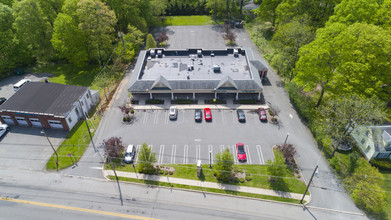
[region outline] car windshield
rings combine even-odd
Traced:
[[[206,117],[209,117],[212,116],[208,113],[206,113]]]
[[[125,157],[129,157],[133,155],[132,154],[131,152],[127,152],[126,154],[125,152]]]
[[[244,146],[243,145],[239,145],[238,148],[238,153],[240,154],[244,154],[245,153],[244,150]]]

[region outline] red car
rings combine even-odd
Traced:
[[[212,121],[212,117],[211,110],[210,108],[206,108],[205,107],[204,112],[205,121]]]
[[[259,115],[259,119],[262,121],[267,121],[266,110],[262,108],[260,108],[258,109]]]
[[[237,145],[236,143],[237,154],[238,160],[239,162],[243,162],[247,160],[246,153],[244,148],[244,144],[242,143],[238,143]]]

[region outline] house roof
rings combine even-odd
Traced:
[[[29,82],[22,87],[9,99],[4,104],[0,106],[0,111],[20,112],[31,113],[51,114],[57,116],[65,116],[73,107],[74,103],[78,101],[81,97],[88,89],[88,87],[84,87],[71,85],[67,85],[54,83],[36,82]]]

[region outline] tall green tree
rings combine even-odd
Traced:
[[[276,26],[277,14],[277,8],[279,5],[283,0],[263,0],[259,8],[255,10],[255,12],[258,16],[258,18],[262,21],[271,22],[272,26]]]
[[[141,172],[148,173],[152,174],[154,171],[153,163],[157,162],[156,161],[156,158],[155,153],[152,152],[151,147],[147,147],[149,146],[145,143],[144,142],[142,146],[140,149],[138,159],[138,171]]]
[[[157,46],[156,42],[153,37],[152,34],[148,34],[146,40],[146,47],[144,48],[148,49],[152,48],[156,48]]]
[[[14,36],[14,31],[13,33],[12,25],[14,21],[12,13],[12,9],[8,6],[0,3],[0,75],[6,72],[15,66],[15,60],[16,58],[14,52],[15,45],[13,40]]]
[[[61,0],[56,1],[54,0],[46,2],[47,1],[25,0],[20,1],[15,1],[13,5],[15,22],[14,21],[14,25],[19,41],[27,46],[26,50],[31,50],[33,56],[39,60],[48,60],[53,58],[54,52],[52,45],[50,41],[52,37],[53,26],[54,20],[58,12],[59,11],[55,11],[53,7],[48,6],[49,3],[55,2],[58,7],[61,7]]]
[[[54,24],[54,32],[52,40],[53,45],[60,55],[66,58],[71,62],[78,65],[84,65],[88,62],[93,62],[101,64],[108,58],[114,48],[113,43],[115,39],[114,26],[116,22],[116,18],[113,11],[108,8],[105,4],[97,0],[66,0],[62,9],[63,12],[59,14]]]
[[[375,97],[371,98],[363,98],[355,94],[348,94],[328,100],[327,104],[322,106],[318,111],[319,115],[319,123],[325,133],[329,135],[332,149],[331,157],[333,157],[336,151],[343,141],[348,138],[353,130],[359,126],[367,126],[372,125],[385,117],[385,105]]]
[[[389,32],[375,25],[362,23],[358,23],[348,26],[338,23],[333,23],[317,31],[317,36],[313,42],[301,48],[299,53],[300,57],[296,70],[298,72],[296,81],[308,91],[316,88],[320,95],[317,104],[319,106],[325,92],[330,91],[329,95],[339,95],[349,93],[354,93],[369,97],[374,95],[387,102],[390,102],[391,86],[391,78],[389,73],[391,70],[391,64],[388,59],[391,55],[391,38]]]
[[[121,62],[126,64],[130,62],[143,45],[145,37],[145,34],[139,30],[135,27],[129,25],[128,30],[129,30],[128,34],[127,34],[123,36],[122,34],[121,41],[123,42],[120,42],[116,51],[116,55],[120,58]]]
[[[87,38],[86,42],[85,42],[90,59],[96,59],[101,66],[109,56],[112,51],[113,47],[114,35],[114,26],[117,20],[113,11],[108,8],[105,4],[97,0],[80,0],[78,4],[77,14],[80,22],[78,25],[78,27],[83,33]]]
[[[229,180],[232,175],[232,171],[234,162],[234,158],[232,152],[231,154],[228,148],[225,149],[225,150],[215,155],[215,162],[216,172],[219,173],[219,179],[225,181],[225,182],[229,181]]]
[[[377,12],[375,16],[375,24],[380,26],[384,28],[385,29],[391,30],[391,0],[384,0]]]
[[[335,9],[334,15],[330,17],[329,22],[337,22],[347,24],[352,24],[356,22],[365,23],[371,24],[375,22],[375,15],[379,9],[379,5],[377,1],[371,0],[342,0],[341,3],[336,6]]]
[[[311,29],[308,25],[305,17],[301,18],[296,17],[290,22],[279,26],[273,37],[272,41],[275,47],[280,53],[281,56],[284,56],[283,60],[286,62],[286,68],[284,72],[289,80],[292,80],[294,77],[294,70],[296,63],[299,58],[299,50],[302,46],[311,42],[314,37],[314,34]]]

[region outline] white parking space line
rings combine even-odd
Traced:
[[[221,112],[222,120],[222,121],[223,126],[226,122],[225,116],[224,112]]]
[[[185,110],[182,110],[182,120],[181,120],[183,124],[185,121]]]
[[[176,150],[176,145],[172,145],[171,161],[171,164],[175,164],[175,160]]]
[[[167,112],[165,111],[162,113],[166,116],[164,117],[165,119],[164,123],[167,124],[168,124],[169,120],[169,116]]]
[[[200,145],[196,145],[196,162],[197,164],[198,160],[202,159],[200,157],[200,149],[201,151]]]
[[[256,145],[257,150],[259,159],[260,159],[260,164],[265,164],[264,158],[263,157],[262,150],[260,145]]]
[[[224,145],[220,145],[220,152],[222,153],[224,149]]]
[[[246,152],[247,158],[247,162],[248,164],[252,164],[250,153],[248,145],[245,145]]]
[[[164,145],[160,145],[159,153],[158,160],[158,164],[162,164],[163,163],[164,151]]]
[[[146,111],[145,110],[143,120],[143,124],[146,124],[148,116],[148,112]]]
[[[154,111],[156,112],[154,116],[155,116],[154,119],[154,124],[157,124],[158,123],[159,115],[160,111]]]
[[[136,150],[135,163],[139,162],[136,160],[138,160],[139,150],[140,152],[141,145],[137,145],[136,148]]]
[[[188,145],[184,145],[184,157],[183,164],[187,164],[188,162]]]
[[[235,113],[237,112],[233,111],[232,114],[233,124],[237,124],[238,122],[236,118],[237,118],[237,117]]]
[[[236,146],[234,145],[232,145],[232,153],[234,157],[234,160],[235,164],[238,164],[237,154],[236,150]]]
[[[208,163],[210,159],[212,164],[213,164],[213,149],[212,145],[208,145]]]

